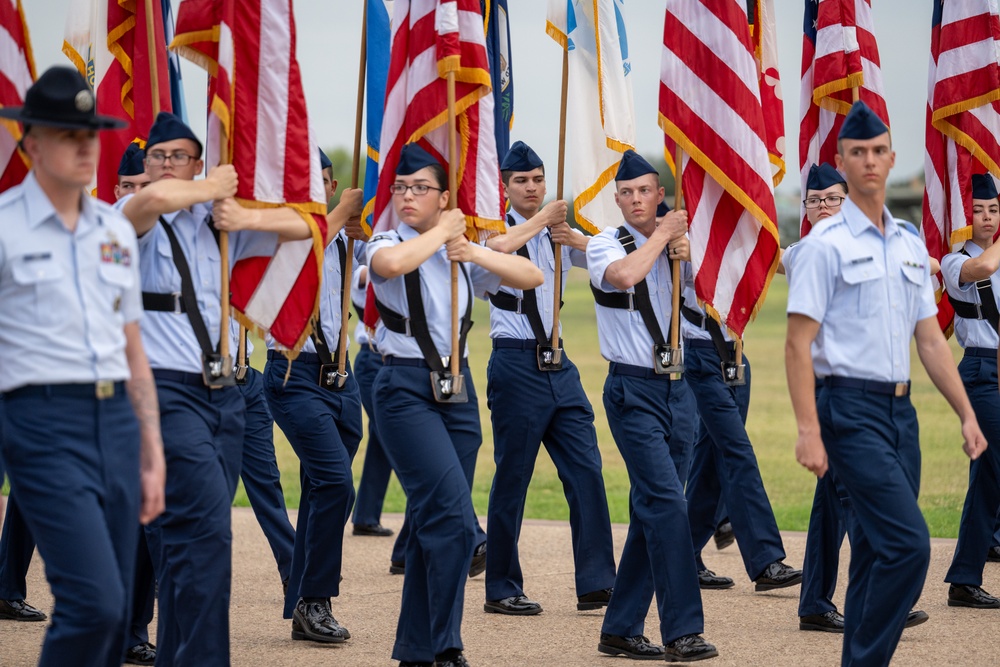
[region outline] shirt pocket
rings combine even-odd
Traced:
[[[842,259],[842,279],[847,286],[845,307],[848,312],[863,317],[869,315],[878,305],[878,297],[879,279],[885,276],[884,270],[871,256]]]
[[[62,319],[66,313],[64,309],[66,296],[63,289],[66,275],[65,267],[56,261],[50,252],[23,255],[13,260],[11,270],[12,279],[21,289],[25,299],[25,307],[30,310],[35,321],[40,325],[53,325]]]
[[[904,305],[907,309],[907,312],[916,312],[920,296],[920,292],[924,285],[926,270],[925,266],[920,266],[915,263],[903,262],[901,267],[903,294],[905,301]]]

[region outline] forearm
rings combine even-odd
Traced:
[[[970,283],[985,279],[990,277],[1000,269],[1000,243],[994,243],[981,254],[977,257],[969,259],[962,264],[960,275],[960,281],[964,283]]]
[[[652,268],[663,248],[658,244],[648,241],[643,246],[625,257],[610,264],[605,273],[605,280],[619,290],[628,290],[645,278]]]
[[[274,233],[278,235],[280,241],[288,241],[308,239],[312,236],[310,226],[299,212],[292,208],[283,206],[272,208],[256,208],[248,209],[247,230]]]
[[[444,245],[446,237],[436,226],[425,233],[394,246],[379,249],[370,259],[370,269],[383,278],[390,279],[412,272]]]
[[[532,289],[541,285],[544,280],[544,275],[541,270],[526,258],[515,255],[504,254],[473,245],[471,261],[500,277],[502,285],[517,289]]]
[[[786,375],[790,396],[799,434],[819,434],[820,430],[816,402],[815,378],[811,356],[810,343],[791,339],[786,341],[785,356]]]
[[[216,194],[214,185],[206,179],[195,181],[168,179],[150,184],[128,200],[122,209],[122,213],[132,222],[138,236],[144,235],[154,226],[161,215],[188,208],[194,204],[212,200]]]
[[[129,364],[131,377],[126,384],[128,396],[139,425],[142,448],[142,462],[144,470],[151,460],[158,456],[162,459],[162,442],[156,385],[141,340],[138,324],[133,322],[126,326],[127,335],[126,356]]]
[[[532,223],[539,216],[536,216],[522,224],[513,226],[508,228],[505,234],[499,234],[486,240],[486,246],[492,250],[498,253],[510,254],[515,252],[524,245],[544,228],[544,224]]]

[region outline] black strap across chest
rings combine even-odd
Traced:
[[[965,319],[986,320],[999,335],[1000,333],[1000,311],[992,287],[992,280],[988,277],[975,283],[981,304],[972,303],[949,298],[956,314]],[[963,247],[962,254],[971,257]]]
[[[335,363],[331,351],[339,349],[339,331],[337,343],[332,349],[327,343],[322,326],[322,318],[318,313],[316,324],[310,336],[316,349],[316,352],[321,364],[328,365]],[[339,234],[335,240],[337,246],[341,280],[340,283],[340,291],[341,299],[345,298],[345,283],[347,259],[346,252],[346,246],[341,236]]]
[[[175,233],[171,225],[161,216],[159,220],[167,235],[171,248],[172,258],[181,280],[181,290],[179,298],[173,293],[164,293],[142,292],[144,309],[150,311],[177,311],[186,313],[202,352],[206,357],[219,352],[219,345],[213,349],[206,325],[197,305],[197,298],[188,262]],[[218,234],[213,225],[212,229],[218,242]],[[228,332],[220,332],[220,344],[222,335],[228,335]]]
[[[523,290],[522,298],[518,299],[515,295],[507,292],[500,292],[488,295],[492,305],[504,311],[519,313],[527,318],[536,341],[541,345],[546,345],[549,338],[545,330],[538,307],[538,297],[535,289]],[[527,259],[531,260],[526,244],[515,250],[516,254]],[[512,216],[508,216],[508,225],[513,226],[517,224]]]
[[[443,372],[446,368],[435,345],[429,329],[421,291],[420,267],[404,275],[405,295],[409,314],[408,318],[392,310],[376,298],[375,303],[384,326],[392,332],[414,338],[427,364],[433,371]],[[458,263],[466,283],[468,296],[466,310],[460,321],[459,351],[452,350],[453,354],[464,355],[468,333],[473,324],[471,317],[472,313],[473,297],[471,285],[465,265]]]
[[[656,318],[652,305],[647,278],[645,278],[634,285],[634,294],[625,292],[606,292],[597,288],[590,284],[596,303],[605,307],[626,310],[638,310],[648,332],[656,345],[664,345],[666,341],[662,330]],[[635,239],[625,225],[618,227],[618,239],[628,255],[635,251]]]

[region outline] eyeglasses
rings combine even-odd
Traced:
[[[406,194],[407,190],[411,190],[414,196],[425,196],[431,189],[439,192],[443,192],[443,189],[430,186],[423,184],[419,184],[407,185],[399,183],[394,183],[389,188],[391,193],[396,196],[401,196]]]
[[[147,154],[146,159],[147,163],[154,166],[159,166],[163,164],[168,160],[174,165],[183,166],[187,165],[194,158],[192,155],[179,151],[169,154],[157,151]]]
[[[806,209],[816,209],[825,204],[829,208],[838,208],[846,198],[842,196],[832,195],[823,198],[813,197],[807,198],[803,200],[803,204]]]

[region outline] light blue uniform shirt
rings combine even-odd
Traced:
[[[681,274],[684,285],[682,294],[684,301],[684,306],[696,311],[701,317],[706,317],[705,310],[699,305],[693,279],[693,268],[690,262],[682,262],[681,269]],[[711,335],[706,328],[694,325],[682,316],[680,322],[682,339],[700,340],[711,341]],[[732,340],[725,325],[719,325],[725,341],[731,342]]]
[[[211,203],[203,203],[162,216],[172,226],[189,265],[197,302],[213,345],[217,345],[220,333],[221,258],[217,241],[208,223],[211,212]],[[186,313],[160,312],[145,312],[141,321],[143,341],[151,368],[198,373],[202,371],[201,350]],[[158,223],[139,239],[142,291],[158,293],[180,293],[181,279],[174,263],[169,239],[163,226]],[[230,268],[241,259],[257,256],[273,256],[277,246],[278,234],[267,232],[240,231],[229,234]],[[115,204],[120,209],[133,195],[128,195]]]
[[[126,380],[131,377],[125,353],[124,325],[141,319],[142,311],[139,283],[139,253],[134,230],[127,220],[109,206],[80,192],[82,207],[74,233],[67,230],[31,171],[22,183],[0,195],[0,393],[26,385],[77,383]]]
[[[883,212],[885,235],[881,234],[849,197],[839,213],[819,223],[796,248],[794,266],[790,279],[787,313],[806,315],[821,324],[813,349],[814,373],[821,378],[833,375],[888,382],[905,382],[910,377],[910,343],[917,321],[936,316],[937,312],[925,247],[912,225],[892,218],[887,208]]]
[[[356,271],[352,280],[351,293],[352,304],[359,309],[363,310],[366,304],[367,292],[367,278],[364,286],[359,286],[360,271]],[[368,331],[363,321],[359,318],[354,331],[354,338],[358,343],[362,347],[368,346],[371,341]]]
[[[553,316],[555,259],[550,230],[546,228],[527,241],[526,246],[530,260],[544,272],[544,284],[535,290],[538,310],[547,335],[551,337]],[[490,308],[491,338],[509,338],[525,340],[534,340],[535,336],[526,315],[496,308],[491,304]],[[586,253],[566,246],[562,246],[562,285],[565,286],[569,271],[572,266],[587,268]],[[511,208],[506,225],[510,227],[512,218],[515,225],[524,223],[526,219]],[[512,294],[520,300],[524,291],[503,286],[499,291]]]
[[[959,252],[949,253],[941,260],[941,274],[949,296],[952,300],[977,304],[981,302],[974,282],[962,283],[960,279],[961,269],[965,262],[971,258],[980,256],[983,252],[982,248],[970,240],[965,243],[964,247],[969,256]],[[957,340],[962,347],[997,348],[1000,340],[988,320],[965,319],[956,314],[954,328]],[[1000,273],[994,273],[990,278],[994,297],[1000,296]]]
[[[653,342],[638,310],[628,310],[609,308],[595,304],[601,353],[603,357],[609,361],[653,369]],[[609,227],[590,239],[587,249],[586,256],[591,282],[594,286],[606,292],[622,292],[605,280],[605,272],[610,264],[626,257],[626,251],[618,240],[618,227]],[[661,252],[646,278],[653,310],[665,339],[669,342],[669,332],[672,292],[672,282],[670,265],[666,252]],[[648,239],[626,223],[628,229],[635,239],[636,249],[641,248]],[[634,287],[626,292],[634,293]]]
[[[446,248],[443,244],[437,252],[420,265],[421,291],[428,327],[435,346],[441,356],[451,356],[451,263],[447,258]],[[404,275],[388,280],[371,270],[372,259],[379,250],[417,237],[419,233],[407,224],[400,224],[399,229],[374,236],[368,243],[367,258],[370,279],[377,297],[383,305],[404,317],[410,317],[405,294]],[[469,282],[472,294],[482,297],[499,289],[501,281],[500,277],[471,262],[463,263],[470,280],[461,281],[463,273],[460,269],[458,314],[464,316],[470,295]],[[381,354],[405,358],[424,359],[415,338],[389,331],[380,320],[375,333],[375,342]],[[467,346],[463,356],[467,356]]]

